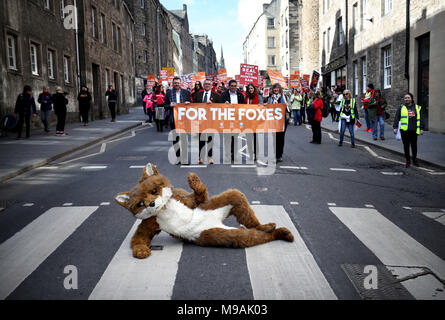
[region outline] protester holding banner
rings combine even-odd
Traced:
[[[321,98],[321,94],[319,90],[314,94],[311,90],[310,95],[314,100],[308,108],[308,118],[311,124],[313,135],[313,140],[309,143],[317,144],[321,144],[322,138],[321,128],[322,116],[323,102]]]
[[[164,122],[165,124],[165,110],[164,105],[165,97],[162,91],[162,87],[163,86],[159,85],[155,88],[153,95],[152,94],[152,99],[154,111],[154,116],[158,132],[163,132]]]
[[[277,162],[283,162],[282,156],[283,158],[285,139],[285,134],[287,129],[288,121],[287,112],[286,112],[284,128],[283,132],[276,132],[276,147],[275,149]],[[288,107],[288,101],[286,97],[283,93],[283,89],[279,83],[275,83],[272,88],[272,92],[266,104],[274,104],[285,103]]]
[[[191,101],[193,102],[197,102],[197,96],[200,92],[204,91],[203,86],[202,87],[201,81],[196,81],[195,84],[194,88],[191,94]]]
[[[238,91],[238,85],[237,81],[233,79],[229,81],[229,90],[226,91],[222,94],[221,99],[221,103],[232,104],[246,104],[245,99],[243,94]],[[235,139],[233,135],[231,138],[231,159],[234,160],[234,145]]]
[[[263,98],[259,93],[256,87],[252,84],[248,84],[247,86],[246,97],[246,104],[250,104],[259,105],[263,104]],[[253,155],[252,155],[255,162],[257,159],[257,135],[255,132],[253,135],[253,140],[254,146]]]
[[[171,114],[170,121],[170,125],[172,130],[176,129],[175,128],[174,109],[178,103],[184,103],[188,104],[191,103],[191,96],[190,92],[184,89],[181,89],[181,78],[175,77],[173,80],[173,88],[170,90],[168,90],[165,99],[164,105]],[[175,142],[173,142],[174,148],[179,142],[180,138],[178,137]],[[179,160],[180,157],[180,149],[178,148],[176,155]],[[181,164],[180,160],[177,164]]]
[[[216,103],[221,103],[221,97],[217,93],[213,92],[212,84],[211,80],[208,79],[204,81],[204,90],[197,93],[196,97],[194,101],[196,103],[205,103],[209,104]],[[199,134],[199,155],[200,157],[199,164],[203,164],[204,160],[202,157],[202,152],[206,145],[210,144],[213,140],[214,135],[208,133],[206,141],[202,141],[201,138],[202,134]],[[214,164],[213,158],[213,152],[211,148],[208,153],[208,160],[209,164]]]

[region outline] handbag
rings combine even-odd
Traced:
[[[400,140],[399,141],[402,139],[401,134],[401,129],[400,131],[401,123],[402,122],[399,122],[398,129],[396,136],[396,140]]]
[[[157,107],[156,109],[155,116],[157,120],[165,120],[165,108],[163,107]]]

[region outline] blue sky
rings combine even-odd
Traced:
[[[251,0],[227,0],[223,1],[197,0],[161,0],[161,3],[169,10],[179,10],[183,8],[183,4],[187,4],[190,29],[190,33],[203,34],[207,34],[213,41],[214,46],[218,59],[220,58],[221,46],[223,47],[225,60],[229,75],[239,74],[239,64],[243,62],[242,53],[242,45],[248,32],[258,17],[261,11],[262,3],[271,1]]]

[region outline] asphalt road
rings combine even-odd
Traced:
[[[444,299],[445,259],[445,176],[430,174],[429,169],[404,168],[402,157],[374,149],[337,147],[336,135],[324,133],[322,146],[310,144],[311,132],[306,126],[296,127],[290,126],[286,135],[284,162],[277,165],[274,175],[261,175],[263,169],[222,165],[194,168],[169,165],[167,133],[157,133],[155,128],[140,128],[60,160],[46,167],[32,171],[0,185],[0,230],[0,267],[3,271],[0,280],[0,299],[162,299],[185,300],[320,299],[363,299],[363,295],[344,270],[346,265],[398,267],[398,274],[411,277],[401,283],[413,298]],[[220,248],[204,248],[179,242],[164,234],[159,235],[151,244],[163,246],[163,251],[153,251],[153,256],[143,262],[133,259],[127,243],[136,222],[131,215],[112,201],[117,193],[130,190],[138,181],[144,165],[153,162],[175,187],[187,188],[188,172],[196,172],[207,186],[210,195],[215,195],[233,187],[244,192],[263,223],[277,221],[294,230],[295,243],[277,242],[243,250]],[[64,273],[66,265],[77,269],[77,289],[66,289],[64,284],[71,273]],[[228,218],[227,225],[238,226],[233,218]]]

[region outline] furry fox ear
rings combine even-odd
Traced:
[[[115,201],[120,205],[125,208],[127,208],[130,199],[129,192],[122,192],[124,193],[120,193],[115,197]]]
[[[158,170],[157,170],[156,166],[150,163],[146,165],[146,166],[143,170],[142,181],[152,176],[155,176],[159,174]]]

